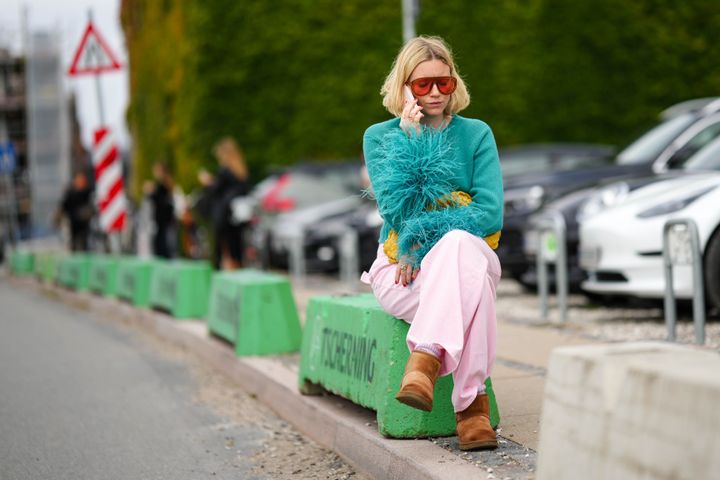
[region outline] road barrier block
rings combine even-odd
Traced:
[[[51,253],[47,252],[45,253],[39,253],[35,255],[35,274],[38,280],[49,282],[55,281],[57,277],[60,260],[62,258],[62,254],[58,253]]]
[[[720,399],[720,356],[715,352],[660,342],[635,342],[564,347],[553,350],[547,370],[541,421],[536,479],[541,480],[600,480],[604,479],[661,480],[665,479],[688,480],[717,478],[720,470],[720,417],[718,410]]]
[[[450,375],[438,379],[435,390],[433,412],[424,412],[407,406],[395,400],[409,355],[405,339],[410,325],[385,313],[372,294],[351,296],[326,296],[312,298],[308,306],[302,344],[299,378],[300,391],[306,394],[319,394],[323,388],[377,412],[378,429],[385,437],[410,438],[454,435],[456,426],[454,412],[450,399],[453,383]],[[490,399],[492,426],[497,427],[500,419],[491,381],[487,379],[486,390]]]
[[[149,306],[150,302],[151,284],[154,267],[162,261],[158,260],[132,257],[122,257],[118,260],[116,292],[118,297],[130,301],[134,306],[145,307]]]
[[[208,303],[211,274],[211,265],[205,261],[175,260],[156,264],[152,278],[150,302],[152,306],[166,311],[178,319],[201,318],[206,316]]]
[[[101,294],[105,296],[115,296],[116,293],[118,257],[106,255],[95,255],[92,259],[90,267],[89,282],[89,289],[93,292]]]
[[[82,291],[88,290],[89,284],[89,280],[91,256],[87,254],[72,254],[63,258],[60,263],[58,281],[64,287]]]
[[[11,252],[10,259],[10,269],[12,273],[19,276],[24,275],[31,275],[34,271],[34,254],[28,251],[20,250],[15,250]]]
[[[210,300],[207,318],[209,330],[214,334],[225,339],[234,344],[236,356],[264,355],[298,351],[301,344],[301,330],[296,307],[288,278],[255,270],[238,271],[217,273],[213,276]]]

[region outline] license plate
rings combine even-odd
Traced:
[[[675,265],[691,265],[693,262],[691,238],[689,230],[683,225],[677,225],[668,231],[668,248],[671,262]]]
[[[601,247],[593,247],[591,248],[584,248],[580,249],[579,254],[579,261],[580,267],[584,270],[588,270],[592,271],[597,269],[599,265],[601,254]]]
[[[544,259],[548,261],[553,262],[557,260],[557,237],[555,233],[551,231],[546,231],[542,233],[540,240],[540,244],[542,251],[542,255]]]

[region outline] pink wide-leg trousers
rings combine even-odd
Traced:
[[[489,375],[495,359],[496,343],[496,314],[495,310],[496,288],[502,274],[498,257],[483,239],[461,230],[453,230],[442,237],[423,259],[418,277],[407,287],[395,283],[396,264],[390,263],[380,244],[375,262],[368,272],[363,273],[361,280],[370,285],[379,302],[388,313],[409,323],[410,327],[406,342],[412,352],[417,346],[436,345],[444,350],[440,375],[453,374],[454,384],[452,402],[456,413],[465,410],[480,392],[484,392],[484,382]]]

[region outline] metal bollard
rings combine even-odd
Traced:
[[[301,229],[291,237],[288,238],[289,242],[289,252],[290,268],[292,276],[298,279],[304,278],[306,273],[304,239],[304,231]]]
[[[673,282],[673,265],[691,265],[693,281],[693,319],[696,343],[705,344],[705,311],[704,290],[702,256],[700,250],[699,237],[697,225],[692,219],[676,219],[666,221],[663,230],[663,261],[665,281],[665,294],[664,299],[665,321],[668,334],[667,341],[676,341],[676,327],[677,321],[675,292]],[[678,255],[678,246],[670,244],[670,236],[672,231],[681,231],[686,230],[688,236],[684,246],[690,249],[690,259]]]
[[[356,230],[352,228],[348,228],[339,235],[338,241],[340,276],[341,281],[351,287],[356,285],[359,278],[359,243],[358,234]]]
[[[538,294],[540,298],[540,307],[542,320],[547,320],[548,316],[549,286],[547,268],[547,263],[555,263],[557,305],[561,324],[567,321],[568,282],[567,262],[566,241],[566,226],[564,218],[560,212],[548,212],[536,220],[536,226],[538,230],[537,261],[537,272]],[[555,235],[556,249],[554,257],[550,259],[545,245],[546,235],[549,231]]]

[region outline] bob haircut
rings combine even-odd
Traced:
[[[227,136],[220,139],[213,147],[213,152],[218,159],[220,164],[230,170],[235,176],[241,180],[247,180],[249,176],[248,168],[246,162],[244,153],[235,140],[231,136]]]
[[[460,76],[454,63],[451,50],[442,38],[435,36],[419,36],[408,41],[400,51],[394,61],[390,72],[386,78],[380,92],[383,97],[383,104],[388,111],[397,117],[401,115],[404,105],[403,87],[409,79],[413,71],[420,63],[431,60],[439,60],[450,67],[450,73],[457,81],[457,88],[451,95],[445,111],[446,114],[454,114],[466,108],[470,102],[470,97],[465,84]]]

